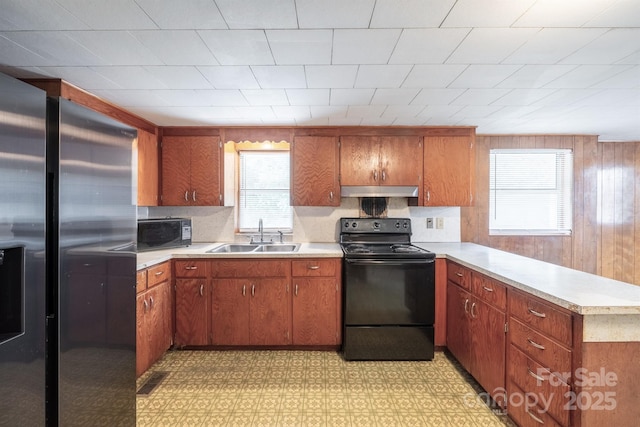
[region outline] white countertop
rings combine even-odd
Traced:
[[[640,315],[640,286],[638,286],[567,268],[471,243],[414,243],[415,245],[434,252],[440,256],[446,255],[446,258],[478,271],[488,276],[580,314],[585,315],[624,315],[629,314]]]

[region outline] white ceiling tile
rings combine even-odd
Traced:
[[[563,59],[560,63],[567,64],[605,64],[616,63],[631,55],[636,52],[640,51],[640,28],[623,28],[610,30],[590,43]],[[638,23],[640,26],[640,14],[638,17]]]
[[[11,58],[11,65],[21,67],[43,66],[54,65],[50,60],[38,55],[31,50],[21,46],[1,35],[0,36],[0,58]]]
[[[330,105],[334,106],[349,105],[368,105],[374,95],[375,89],[332,89],[330,97]]]
[[[598,28],[544,28],[533,36],[528,42],[523,45],[511,55],[503,61],[503,63],[520,64],[554,64],[586,45],[604,33],[607,30]]]
[[[169,1],[147,0],[136,0],[136,2],[155,23],[160,29],[226,29],[227,27],[215,3],[210,0],[191,0]]]
[[[365,30],[335,30],[334,35],[333,53],[332,64],[385,64],[389,62],[389,58],[397,42],[401,31],[394,29],[369,29]]]
[[[249,66],[214,66],[210,67],[206,66],[196,67],[212,85],[214,88],[221,89],[259,89],[259,86],[251,69]]]
[[[466,106],[451,116],[452,119],[457,120],[464,120],[469,119],[486,117],[503,108],[502,106],[494,106],[484,105],[482,106]]]
[[[154,29],[158,27],[155,24],[149,17],[137,4],[134,0],[120,0],[98,1],[74,0],[56,0],[61,6],[70,11],[79,19],[88,25],[91,29],[100,30],[148,29]]]
[[[594,27],[638,27],[638,18],[640,15],[640,3],[636,0],[619,0],[590,20],[584,24],[587,26]]]
[[[258,30],[237,30],[233,31],[217,30],[202,30],[198,32],[213,54],[220,64],[225,65],[270,65],[275,63],[271,53],[264,31]]]
[[[569,106],[581,101],[583,99],[602,91],[598,89],[558,89],[557,91],[531,105],[545,107],[550,110],[551,109],[563,111]],[[552,115],[553,117],[553,113],[548,113]]]
[[[306,120],[311,118],[310,110],[308,106],[273,106],[272,108],[276,117],[279,118],[292,119],[297,121],[302,120]]]
[[[559,77],[575,68],[577,65],[525,65],[510,76],[498,84],[496,87],[505,88],[540,88]]]
[[[628,88],[630,89],[635,88],[640,88],[640,64],[635,66],[615,75],[610,78],[604,80],[593,86],[599,88],[617,89]]]
[[[396,118],[388,117],[383,117],[367,116],[360,119],[359,126],[387,126],[396,125]]]
[[[331,117],[342,118],[346,117],[348,107],[344,106],[310,106],[310,110],[312,115],[312,118],[316,119],[326,117]]]
[[[155,90],[123,90],[117,89],[113,90],[105,89],[93,89],[92,93],[116,105],[128,108],[133,107],[161,107],[170,105],[167,101],[157,95]]]
[[[333,33],[329,30],[268,30],[266,34],[276,64],[281,65],[314,64],[331,64],[331,57]]]
[[[189,30],[158,30],[154,31],[134,31],[130,33],[137,39],[166,65],[217,65],[217,62],[211,52],[196,32]]]
[[[431,89],[425,88],[420,91],[410,104],[415,105],[420,105],[443,106],[449,105],[452,101],[460,96],[466,89],[439,89],[435,88]]]
[[[411,69],[411,65],[360,65],[355,82],[355,88],[396,88],[400,87]]]
[[[156,92],[159,96],[167,101],[169,105],[178,106],[244,106],[248,105],[247,101],[239,90],[163,90]]]
[[[65,33],[71,38],[98,57],[102,58],[105,63],[111,65],[163,65],[162,61],[127,31],[76,31]]]
[[[588,88],[596,85],[616,76],[616,75],[632,68],[630,65],[581,65],[545,85],[546,88]]]
[[[329,89],[286,89],[286,93],[291,106],[329,105],[330,91]]]
[[[432,119],[436,122],[440,120],[440,121],[444,121],[448,119],[464,108],[464,106],[456,106],[452,105],[448,106],[444,105],[440,105],[436,106],[432,105],[427,105],[417,116],[425,120],[427,119]]]
[[[67,36],[67,32],[55,31],[19,31],[15,32],[10,32],[0,33],[3,36],[17,44],[45,59],[53,66],[78,66],[105,65],[105,61],[88,50]]]
[[[250,105],[257,106],[284,105],[289,105],[286,93],[283,89],[271,89],[255,90],[250,89],[241,91],[249,103]]]
[[[373,98],[370,103],[374,105],[404,106],[408,106],[418,93],[420,89],[414,88],[404,88],[390,89],[380,88],[375,91]]]
[[[209,81],[204,77],[197,67],[189,66],[146,66],[145,69],[150,73],[159,81],[163,83],[167,88],[174,89],[212,89],[213,87]]]
[[[263,106],[256,106],[236,107],[235,110],[240,118],[245,118],[252,123],[254,121],[269,120],[276,117],[272,107],[267,105]]]
[[[537,0],[533,5],[524,12],[514,24],[514,26],[531,27],[580,27],[598,15],[618,0],[591,0],[587,1],[579,0]]]
[[[446,63],[478,63],[482,64],[495,63],[500,63],[522,45],[531,37],[539,31],[539,29],[533,28],[474,28],[446,60]]]
[[[458,0],[453,8],[444,21],[441,27],[509,27],[528,9],[537,1],[535,0]]]
[[[441,88],[446,87],[468,67],[466,65],[452,64],[443,64],[439,65],[415,65],[402,85],[402,87],[409,88]]]
[[[367,28],[370,22],[375,0],[352,0],[348,1],[340,0],[325,0],[321,1],[313,0],[296,0],[296,4],[299,28]]]
[[[492,105],[524,106],[532,104],[554,93],[556,89],[513,89],[507,94],[494,101]]]
[[[0,31],[9,30],[76,30],[87,29],[88,26],[67,10],[61,6],[54,0],[22,0],[18,1],[2,1],[2,13],[0,16]]]
[[[329,116],[328,119],[328,124],[331,126],[357,126],[361,125],[362,121],[362,119],[353,117],[353,118]]]
[[[580,105],[584,105],[598,107],[640,107],[640,89],[607,89],[582,99],[578,102]],[[640,127],[640,121],[638,125]],[[640,119],[640,114],[638,116]]]
[[[89,67],[42,67],[42,70],[45,70],[49,76],[63,79],[68,82],[73,82],[74,85],[85,90],[95,92],[96,90],[115,89],[122,89],[122,87],[115,82],[102,75],[95,70]],[[144,92],[146,96],[149,92]]]
[[[386,107],[385,105],[349,105],[347,112],[347,117],[361,117],[359,118],[368,117],[380,117],[384,111]]]
[[[521,66],[517,65],[487,65],[473,64],[466,68],[449,86],[451,88],[490,88],[495,86],[518,70]]]
[[[495,89],[468,89],[457,98],[450,103],[453,105],[490,105],[504,96],[509,92],[509,89]]]
[[[232,0],[216,0],[216,3],[229,29],[278,29],[297,28],[296,9],[294,0],[246,0],[242,1]]]
[[[439,27],[455,2],[454,0],[377,0],[371,21],[370,28],[410,28]]]
[[[134,90],[139,89],[164,89],[168,88],[163,82],[155,78],[154,75],[141,66],[111,66],[107,67],[91,67],[91,69],[105,78],[115,83],[121,88]]]
[[[383,111],[382,117],[389,118],[400,118],[405,119],[414,118],[426,108],[422,105],[390,105]]]
[[[353,88],[355,83],[358,67],[357,65],[331,65],[327,66],[317,65],[311,65],[309,66],[305,66],[307,81],[307,86],[310,88]]]
[[[429,29],[407,29],[403,30],[392,54],[389,62],[393,64],[441,64],[447,59],[470,31],[468,28],[433,28]]]
[[[304,66],[252,66],[251,68],[260,87],[265,89],[286,88],[306,88],[306,83],[304,70]]]

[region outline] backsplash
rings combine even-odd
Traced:
[[[221,242],[244,241],[249,237],[235,234],[234,207],[138,207],[138,218],[177,217],[192,217],[193,233],[193,242]],[[413,242],[460,242],[460,207],[409,207],[406,198],[390,198],[388,208],[388,217],[408,217],[412,219],[413,234],[411,238]],[[359,198],[342,198],[340,207],[294,207],[294,228],[292,236],[287,236],[287,240],[298,242],[336,242],[338,238],[338,222],[341,217],[359,217]],[[443,228],[427,228],[425,220],[429,217],[443,219]]]

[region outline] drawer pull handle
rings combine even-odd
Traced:
[[[494,289],[490,288],[487,287],[483,285],[483,287],[482,287],[485,291],[490,292],[494,292]]]
[[[535,316],[541,318],[546,318],[546,314],[545,313],[541,313],[533,309],[529,308],[528,311]]]
[[[196,270],[199,268],[196,266],[186,266],[185,269],[188,270]]]
[[[155,273],[155,276],[159,276],[165,273],[163,272],[165,271],[159,271]]]
[[[540,376],[535,373],[529,368],[527,368],[528,374],[534,378],[538,381],[540,382],[544,382],[545,380],[544,378]]]
[[[317,265],[312,265],[314,266],[308,266],[308,269],[311,270],[317,270],[321,267]]]
[[[457,272],[456,273],[457,276],[462,278],[464,276],[463,273]]]
[[[540,424],[544,424],[544,421],[531,413],[528,409],[526,411],[529,416],[535,421]]]
[[[540,350],[545,350],[545,348],[544,346],[537,343],[531,339],[528,338],[527,340],[530,345]]]

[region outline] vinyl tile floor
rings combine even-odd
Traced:
[[[180,351],[169,352],[138,380],[138,389],[142,388],[154,373],[166,372],[166,377],[147,395],[137,394],[137,426],[361,426],[365,427],[426,426],[514,426],[503,413],[486,404],[483,391],[471,377],[446,353],[436,352],[434,360],[421,362],[345,362],[337,352],[321,351]]]

